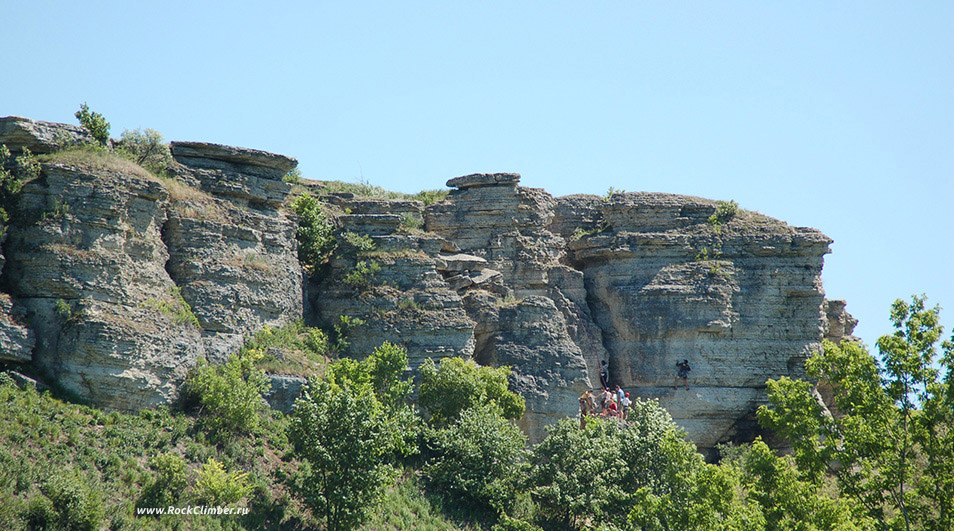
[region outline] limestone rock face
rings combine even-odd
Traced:
[[[291,189],[290,185],[282,181],[282,177],[297,165],[297,161],[289,157],[256,150],[198,142],[172,142],[170,148],[174,159],[182,165],[176,173],[178,178],[217,197],[225,198],[238,206],[256,209],[276,209],[281,206]]]
[[[468,297],[468,305],[480,319],[480,323],[485,330],[482,346],[480,363],[495,366],[510,366],[512,371],[511,388],[526,398],[526,411],[519,424],[534,442],[541,441],[545,436],[544,427],[563,418],[576,416],[578,408],[578,397],[590,386],[584,357],[579,347],[570,337],[565,319],[552,299],[542,296],[530,296],[515,302],[496,300],[480,301],[488,295],[475,292]]]
[[[297,259],[296,222],[280,208],[290,189],[281,179],[296,163],[295,159],[259,151],[211,144],[175,143],[174,179],[159,179],[130,162],[112,156],[64,158],[43,165],[40,177],[24,185],[4,246],[3,283],[11,296],[0,295],[0,343],[5,361],[29,361],[68,390],[98,406],[131,410],[169,402],[177,393],[179,384],[201,356],[220,362],[240,347],[245,336],[267,325],[279,326],[302,317],[302,271]],[[65,143],[89,140],[83,131],[71,126],[10,118],[0,120],[0,142],[43,153]]]
[[[718,205],[713,201],[673,194],[619,194],[598,205],[606,225],[603,230],[570,243],[571,261],[583,271],[590,307],[608,350],[611,381],[640,397],[657,398],[702,450],[722,440],[751,438],[752,414],[765,400],[765,380],[782,376],[802,377],[804,360],[819,347],[824,324],[820,310],[824,297],[820,279],[823,257],[832,241],[814,229],[796,228],[755,213],[741,212],[725,223],[708,222]],[[692,368],[689,390],[673,388],[677,361],[688,359]],[[576,200],[563,211],[576,212],[586,208],[586,203]]]
[[[100,406],[131,409],[167,402],[175,395],[177,385],[202,351],[197,328],[175,319],[178,302],[174,294],[175,287],[164,267],[169,257],[161,236],[167,192],[161,183],[144,172],[136,173],[114,168],[46,164],[40,178],[25,184],[19,199],[18,219],[9,229],[4,276],[14,298],[28,311],[30,327],[37,333],[33,361],[66,388]]]
[[[406,347],[414,369],[427,358],[472,357],[480,364],[512,367],[512,384],[528,402],[521,424],[534,442],[542,439],[546,424],[577,413],[578,394],[597,385],[599,361],[608,360],[611,381],[638,397],[658,399],[704,452],[723,441],[746,440],[760,434],[753,411],[766,401],[766,379],[804,376],[804,359],[826,339],[850,338],[857,321],[845,312],[845,301],[825,301],[819,274],[831,240],[815,229],[795,227],[753,212],[737,211],[711,200],[670,194],[616,193],[603,197],[580,195],[554,198],[542,190],[520,187],[518,173],[484,173],[452,178],[448,197],[427,207],[416,201],[359,198],[351,194],[324,194],[338,244],[328,264],[308,281],[297,259],[296,219],[283,208],[291,187],[281,178],[297,164],[293,158],[255,150],[197,142],[173,142],[173,179],[158,179],[125,160],[44,163],[40,177],[25,185],[0,255],[4,293],[0,295],[0,360],[32,364],[68,389],[100,406],[134,409],[170,401],[186,373],[201,356],[218,362],[237,350],[247,334],[300,319],[329,328],[347,329],[347,355],[362,357],[386,340]],[[15,151],[50,152],[55,146],[92,140],[81,127],[0,117],[0,141]],[[272,406],[287,411],[305,380],[297,375],[273,375]],[[690,389],[673,389],[676,362],[687,358],[691,364]]]
[[[822,311],[825,317],[825,324],[824,335],[826,339],[837,344],[846,339],[852,341],[860,342],[860,339],[853,335],[854,330],[859,321],[846,311],[846,301],[842,300],[826,300],[823,302]]]
[[[19,362],[28,362],[32,360],[32,351],[35,344],[35,340],[32,330],[22,324],[22,316],[14,315],[13,303],[9,295],[0,293],[0,361]]]
[[[472,297],[467,305],[468,313],[478,324],[475,330],[475,358],[479,363],[512,364],[513,382],[528,402],[528,413],[523,422],[533,441],[543,434],[542,427],[577,407],[576,399],[564,402],[564,398],[592,386],[599,360],[605,357],[599,330],[590,316],[582,274],[564,263],[566,257],[565,240],[547,228],[554,216],[555,200],[545,191],[518,187],[519,174],[478,174],[449,180],[447,186],[457,186],[444,201],[430,206],[426,212],[426,229],[450,242],[463,253],[481,258],[487,263],[481,270],[491,269],[500,275],[499,288],[482,290],[495,293],[496,297]],[[447,278],[457,290],[482,289],[474,283],[456,282],[457,275]],[[549,363],[541,360],[559,361],[560,371],[551,373],[541,368]],[[496,318],[500,313],[494,306],[508,306],[508,319]],[[544,331],[538,337],[529,331]]]
[[[176,177],[183,182],[191,182],[206,193],[182,187],[175,190],[163,234],[170,256],[167,270],[195,312],[203,332],[206,355],[211,361],[223,361],[240,347],[245,336],[267,325],[279,327],[301,317],[303,309],[302,270],[297,258],[296,223],[278,208],[289,192],[289,186],[280,180],[296,163],[294,159],[254,150],[209,144],[174,142],[172,146],[174,158],[181,164],[175,168]]]
[[[447,263],[438,256],[444,244],[439,237],[421,231],[423,205],[419,202],[357,199],[345,195],[327,198],[345,212],[335,218],[338,247],[321,282],[312,286],[316,321],[325,326],[340,324],[342,315],[363,321],[348,332],[349,354],[362,358],[386,341],[403,346],[407,349],[410,366],[416,370],[426,358],[470,357],[474,347],[474,323],[464,310],[460,296],[446,284],[439,269],[446,271]],[[376,268],[372,272],[361,268]]]
[[[79,126],[39,121],[13,116],[0,118],[0,144],[5,144],[12,153],[20,153],[25,147],[35,154],[48,153],[61,146],[82,143],[92,143],[96,141],[85,128]]]

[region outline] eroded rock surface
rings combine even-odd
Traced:
[[[407,350],[410,364],[415,370],[426,358],[470,357],[474,347],[474,323],[464,310],[460,296],[446,284],[439,270],[448,266],[440,257],[444,243],[438,236],[421,231],[423,203],[415,201],[396,201],[361,199],[343,195],[327,198],[345,213],[335,218],[338,247],[329,265],[329,270],[315,288],[313,305],[319,323],[330,328],[341,323],[341,316],[361,319],[363,323],[353,327],[348,335],[349,354],[362,358],[385,341],[404,346]]]
[[[563,210],[576,219],[596,218],[588,209],[600,208],[602,229],[570,243],[571,260],[584,274],[589,304],[608,350],[611,380],[637,396],[658,399],[701,448],[710,448],[721,440],[751,438],[753,411],[766,400],[765,380],[782,376],[803,377],[803,362],[820,344],[824,323],[820,309],[824,298],[820,277],[823,260],[831,240],[816,230],[794,227],[755,213],[741,211],[730,220],[717,223],[709,220],[718,207],[716,201],[666,194],[633,193],[616,195],[600,204],[575,200]],[[677,360],[688,359],[692,367],[689,390],[674,388]]]
[[[82,127],[73,125],[40,121],[16,116],[0,117],[0,144],[4,144],[13,153],[21,153],[25,147],[35,154],[49,153],[55,149],[73,144],[88,143],[94,143],[92,135]]]
[[[579,393],[598,384],[598,362],[608,359],[612,381],[638,397],[658,399],[703,451],[722,441],[750,439],[759,433],[753,411],[766,401],[765,380],[782,376],[802,377],[805,358],[825,339],[850,338],[856,321],[844,311],[844,301],[825,301],[819,274],[831,241],[815,229],[795,227],[753,212],[740,211],[717,218],[718,201],[667,194],[634,193],[554,198],[542,190],[519,187],[518,173],[474,174],[451,179],[448,198],[427,207],[417,201],[360,198],[350,194],[323,194],[339,245],[326,267],[307,283],[297,260],[296,220],[282,208],[291,187],[281,179],[297,163],[293,158],[249,149],[195,142],[174,142],[173,179],[158,179],[130,163],[46,163],[39,178],[25,185],[0,258],[4,295],[0,293],[0,359],[35,365],[65,387],[100,406],[134,409],[170,401],[187,370],[201,357],[220,361],[239,348],[246,334],[299,319],[331,329],[350,318],[347,355],[362,357],[386,340],[406,347],[414,369],[428,357],[471,356],[480,364],[512,366],[512,384],[528,401],[522,427],[538,442],[547,423],[576,414]],[[10,117],[0,119],[0,142],[41,154],[63,143],[90,141],[86,132],[77,127]],[[274,375],[271,403],[287,410],[304,380],[300,375]],[[690,389],[673,389],[676,360],[691,361]]]
[[[240,347],[244,336],[268,325],[279,326],[302,317],[302,277],[294,235],[297,224],[279,209],[290,188],[281,178],[297,162],[281,155],[211,144],[181,143],[176,150],[179,162],[173,169],[175,179],[159,179],[134,164],[111,155],[58,157],[56,163],[44,163],[39,178],[24,184],[4,246],[3,285],[11,296],[0,295],[0,343],[5,361],[32,361],[38,370],[78,396],[100,406],[132,410],[172,401],[188,370],[202,357],[221,361]],[[0,142],[41,153],[69,143],[89,142],[88,133],[74,126],[9,118],[0,120]]]
[[[179,307],[174,293],[175,287],[164,267],[169,257],[160,232],[166,217],[163,206],[168,196],[163,184],[145,172],[130,172],[124,167],[118,168],[60,164],[45,164],[40,178],[25,184],[19,200],[17,221],[9,228],[4,277],[13,297],[26,309],[31,328],[37,333],[33,361],[65,388],[98,405],[123,409],[134,409],[166,402],[174,396],[178,385],[202,351],[197,328],[175,317]]]

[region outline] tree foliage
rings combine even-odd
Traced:
[[[299,217],[299,225],[296,235],[299,245],[298,256],[302,265],[312,272],[325,263],[337,244],[333,234],[333,230],[325,215],[320,201],[311,194],[306,192],[296,197],[292,202],[291,207]]]
[[[95,140],[104,146],[108,145],[110,125],[101,114],[90,110],[87,104],[84,102],[75,114],[75,116],[81,125],[88,130]]]
[[[168,143],[164,142],[163,136],[157,131],[152,129],[123,130],[117,149],[119,153],[128,157],[137,164],[156,175],[163,175],[173,165],[173,160]]]
[[[10,216],[14,210],[16,197],[22,189],[24,182],[37,178],[40,173],[40,165],[29,149],[24,148],[21,154],[14,159],[12,171],[6,168],[11,154],[6,145],[0,143],[0,240],[5,235],[6,227],[10,221]]]
[[[261,394],[268,391],[270,384],[263,371],[254,366],[261,359],[262,353],[257,350],[244,350],[230,358],[224,365],[201,365],[194,370],[187,381],[185,394],[194,397],[200,404],[204,421],[211,431],[223,435],[230,433],[248,433],[257,429],[260,424],[261,414],[266,406]]]
[[[954,407],[952,343],[943,342],[940,362],[945,374],[943,380],[937,366],[938,344],[944,329],[939,325],[939,307],[925,308],[925,297],[914,296],[909,304],[899,300],[892,305],[891,318],[896,333],[879,338],[878,344],[883,366],[859,344],[843,341],[841,345],[825,342],[822,353],[811,358],[805,366],[810,377],[826,382],[834,388],[834,414],[829,413],[812,393],[811,383],[784,378],[767,382],[772,408],[764,407],[759,410],[760,423],[790,439],[798,466],[806,478],[817,483],[828,474],[835,477],[841,494],[860,504],[868,515],[880,523],[883,529],[907,529],[948,530],[954,526],[952,507],[954,503]]]
[[[517,500],[520,479],[526,471],[526,437],[513,422],[504,418],[495,404],[485,402],[461,411],[458,417],[448,426],[428,431],[426,454],[428,458],[422,471],[431,487],[442,493],[453,503],[462,507],[468,507],[473,514],[494,519],[497,514],[509,511]]]
[[[331,366],[324,380],[312,378],[297,402],[292,413],[290,435],[299,455],[309,464],[302,490],[306,501],[315,515],[323,519],[330,531],[352,529],[364,522],[382,498],[387,487],[393,485],[398,472],[392,463],[393,457],[408,450],[408,434],[414,417],[404,402],[411,386],[403,377],[407,364],[406,352],[387,342],[360,363],[349,359],[339,361]]]
[[[510,368],[505,366],[497,368],[479,366],[473,360],[458,358],[444,358],[438,367],[430,358],[421,366],[421,378],[419,404],[428,415],[430,424],[437,427],[448,425],[460,416],[461,412],[481,404],[493,404],[500,409],[501,414],[505,419],[516,420],[521,416],[525,408],[524,398],[509,390],[508,378],[510,373]]]

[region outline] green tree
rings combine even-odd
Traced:
[[[20,191],[23,185],[22,181],[16,173],[6,169],[5,166],[11,154],[5,144],[0,144],[0,240],[5,235],[7,225],[10,219],[9,213],[13,206],[15,197]]]
[[[429,358],[421,367],[421,381],[419,397],[419,404],[428,415],[431,425],[441,427],[453,422],[465,410],[486,403],[492,403],[498,406],[503,417],[512,420],[520,418],[525,408],[524,398],[509,390],[508,378],[511,370],[507,366],[496,368],[480,366],[470,359],[456,358],[443,358],[438,366]]]
[[[408,439],[414,417],[404,402],[411,385],[403,378],[407,364],[406,353],[395,345],[385,344],[360,363],[346,358],[331,365],[324,380],[312,378],[296,404],[291,417],[290,436],[299,454],[308,464],[302,489],[305,501],[316,515],[325,521],[330,531],[353,529],[365,521],[380,501],[388,487],[394,484],[398,471],[392,464],[394,457],[409,450]]]
[[[479,518],[496,518],[497,514],[511,510],[517,498],[519,490],[519,479],[524,475],[526,467],[526,437],[516,425],[502,416],[498,407],[492,403],[484,403],[462,411],[456,420],[445,428],[428,431],[426,454],[428,458],[422,471],[432,489],[443,494],[453,503],[461,507],[467,507],[469,512]]]
[[[306,192],[296,197],[292,202],[291,207],[299,217],[299,225],[296,235],[299,245],[298,256],[301,264],[312,273],[326,261],[336,246],[333,230],[324,213],[320,201],[311,194]]]
[[[939,323],[939,308],[925,308],[925,297],[914,296],[910,304],[899,300],[892,305],[891,320],[896,330],[894,334],[879,338],[878,344],[884,367],[859,344],[844,341],[839,346],[826,341],[821,352],[807,361],[806,370],[811,378],[826,382],[834,389],[834,414],[830,414],[816,398],[809,382],[782,379],[767,382],[771,407],[760,407],[759,420],[765,426],[788,438],[792,443],[796,462],[805,477],[818,484],[826,476],[833,476],[842,495],[856,501],[885,529],[908,529],[947,530],[952,528],[952,504],[954,500],[954,425],[952,421],[952,343],[941,344],[944,353],[940,361],[946,375],[942,380],[935,364],[939,341],[943,331]]]
[[[612,505],[628,498],[623,482],[626,473],[624,460],[620,459],[621,447],[617,445],[615,434],[618,428],[614,422],[598,419],[588,421],[583,431],[574,419],[565,419],[547,429],[549,436],[533,448],[531,460],[532,467],[528,480],[530,494],[539,507],[540,516],[548,527],[560,529],[578,529],[586,522],[597,525],[609,522],[608,513]]]
[[[117,150],[118,151],[155,175],[162,175],[173,165],[173,160],[169,146],[158,131],[150,129],[123,130]]]
[[[83,127],[88,130],[95,140],[104,146],[108,145],[110,125],[100,113],[94,112],[89,109],[88,105],[84,102],[75,114],[75,116]]]

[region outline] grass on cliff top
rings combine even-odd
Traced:
[[[443,200],[448,194],[450,190],[445,189],[437,190],[423,190],[414,194],[391,191],[379,186],[365,182],[351,183],[340,181],[314,181],[318,192],[327,194],[336,193],[351,193],[358,197],[374,199],[405,200],[411,200],[420,201],[427,205]]]
[[[39,155],[38,160],[45,163],[69,165],[79,167],[88,171],[101,170],[113,171],[131,174],[151,180],[156,180],[157,177],[128,158],[115,152],[109,151],[102,147],[85,144],[78,144],[49,154]]]

